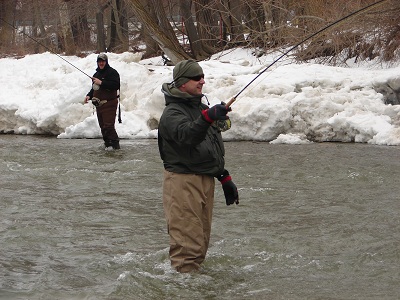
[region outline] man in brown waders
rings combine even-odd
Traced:
[[[225,167],[224,157],[225,153],[221,132],[222,128],[216,125],[220,122],[227,123],[229,108],[222,104],[218,104],[210,108],[202,102],[202,88],[205,82],[203,70],[199,64],[191,59],[177,63],[173,70],[173,82],[162,85],[166,106],[160,119],[158,131],[158,142],[160,155],[164,165],[163,202],[168,232],[170,236],[170,248],[169,252],[171,264],[178,272],[185,273],[199,270],[200,264],[204,261],[209,245],[214,197],[215,177],[221,182],[227,205],[238,204],[239,200],[237,188]]]
[[[120,77],[118,72],[109,65],[107,54],[102,53],[97,56],[97,68],[95,73],[92,78],[93,83],[92,88],[86,96],[85,99],[86,104],[90,99],[95,107],[96,107],[97,117],[106,149],[120,149],[119,138],[115,128],[115,121],[118,104],[118,91],[120,88]]]

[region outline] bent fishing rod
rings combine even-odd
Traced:
[[[289,49],[281,55],[265,68],[246,85],[232,98],[227,102],[226,107],[230,107],[236,100],[239,95],[245,90],[258,78],[270,68],[287,55],[292,51],[307,41],[339,23],[343,22],[345,20],[355,16],[383,3],[389,0],[381,0],[353,12],[346,16],[341,18],[326,26],[322,28],[296,44]]]
[[[43,47],[51,53],[54,54],[82,73],[91,79],[93,79],[92,76],[89,75],[77,67],[67,60],[63,58],[63,57],[56,53],[47,46],[42,43],[36,39],[22,31],[21,32],[21,33]],[[12,24],[0,17],[1,22],[2,21],[13,28],[18,31],[18,28],[17,28]]]

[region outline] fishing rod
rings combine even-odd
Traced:
[[[232,98],[227,102],[226,107],[230,107],[236,100],[239,95],[245,90],[258,78],[270,68],[289,53],[310,39],[339,23],[347,19],[366,11],[389,0],[381,0],[353,12],[346,16],[341,18],[330,24],[322,28],[296,44],[277,58],[269,65],[265,68],[246,85]]]
[[[35,42],[40,45],[53,54],[54,54],[66,62],[79,71],[91,79],[92,79],[92,76],[89,75],[74,65],[70,62],[65,59],[61,56],[39,41],[22,31],[20,32]],[[0,17],[0,21],[1,20],[5,23],[13,28],[18,31],[18,28],[17,28],[12,24]]]

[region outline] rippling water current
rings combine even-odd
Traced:
[[[226,142],[227,166],[240,190],[240,205],[227,207],[218,181],[216,187],[216,200],[210,249],[202,270],[199,274],[178,274],[170,268],[168,256],[168,241],[161,199],[162,165],[158,155],[157,140],[121,141],[122,151],[107,152],[100,148],[100,140],[64,140],[43,137],[2,135],[0,141],[0,299],[253,299],[400,299],[400,225],[399,210],[400,148],[359,144],[344,144],[328,143],[304,145],[276,145],[248,142]]]

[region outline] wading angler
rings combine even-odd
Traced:
[[[183,273],[197,271],[205,258],[209,245],[214,198],[215,178],[221,183],[227,205],[238,204],[239,200],[237,188],[225,167],[225,152],[221,134],[221,130],[230,126],[222,126],[216,124],[229,122],[227,114],[231,109],[223,104],[218,104],[210,108],[201,102],[203,96],[202,89],[205,82],[202,67],[194,60],[180,61],[173,69],[173,82],[162,85],[166,106],[160,119],[158,134],[159,151],[164,165],[163,202],[168,231],[170,238],[170,249],[169,253],[172,267]]]
[[[97,68],[95,73],[92,78],[92,88],[86,96],[84,100],[86,104],[90,99],[96,108],[97,117],[106,149],[120,149],[119,138],[115,128],[115,122],[118,105],[118,95],[120,87],[120,77],[118,72],[109,65],[107,54],[102,53],[97,56]]]

